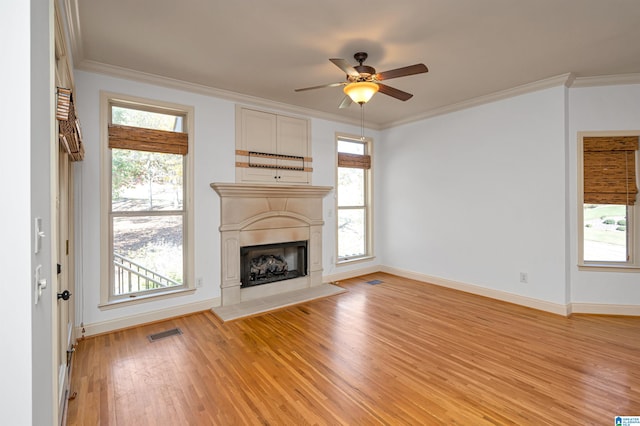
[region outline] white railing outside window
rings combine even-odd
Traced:
[[[155,272],[121,255],[113,253],[114,279],[114,289],[116,295],[135,293],[137,292],[183,285],[182,284],[170,278]]]

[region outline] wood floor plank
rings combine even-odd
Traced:
[[[578,315],[567,318],[379,272],[339,283],[349,292],[257,316],[223,323],[212,313],[206,312],[86,339],[78,344],[71,386],[78,396],[69,402],[68,425],[289,425],[322,424],[527,425],[555,424],[610,425],[616,415],[640,415],[640,318]],[[178,326],[184,333],[150,343],[146,336]],[[376,285],[365,284],[374,278],[384,282]]]

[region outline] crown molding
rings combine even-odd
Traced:
[[[77,68],[77,64],[84,60],[83,48],[80,25],[77,0],[61,0],[64,5],[64,15],[69,43],[71,50],[71,57],[73,66]]]
[[[508,89],[481,96],[453,104],[430,110],[422,114],[405,118],[405,119],[388,123],[383,126],[383,130],[401,125],[463,110],[525,94],[542,90],[553,87],[561,86],[570,87],[573,83],[576,77],[571,73],[567,73],[534,82],[525,84]]]
[[[64,8],[73,66],[78,69],[161,86],[220,98],[236,102],[249,104],[260,107],[280,110],[284,112],[312,117],[357,126],[361,124],[359,120],[334,114],[277,102],[215,88],[128,69],[88,60],[85,60],[78,9],[78,0],[58,0],[64,3]],[[400,120],[379,124],[365,121],[365,127],[374,130],[382,130],[434,117],[541,90],[562,85],[573,88],[611,85],[640,84],[640,73],[586,77],[577,77],[572,73],[567,73],[534,82],[430,110],[422,114],[406,117]]]
[[[55,2],[54,5],[54,37],[55,59],[60,63],[56,69],[56,85],[65,87],[75,93],[75,88],[74,77],[72,69],[72,58],[70,55],[70,47],[68,43],[68,37],[65,31],[66,26],[64,21],[60,3]]]
[[[628,73],[630,74],[609,75],[585,77],[577,77],[571,87],[591,87],[598,86],[617,85],[640,84],[640,73]]]
[[[296,115],[301,115],[359,126],[360,121],[339,115],[321,112],[316,110],[300,107],[203,85],[134,70],[89,60],[85,60],[77,62],[75,67],[80,70],[166,87],[219,98],[231,101],[280,111]],[[387,123],[379,124],[369,122],[364,124],[367,128],[375,130],[382,130],[417,121],[462,110],[481,105],[561,85],[568,87],[574,82],[574,76],[571,72],[557,76],[534,82],[438,108],[416,116],[407,117],[402,120]]]
[[[145,83],[221,98],[235,102],[249,104],[254,106],[278,110],[296,115],[304,115],[316,118],[358,126],[362,125],[360,120],[335,114],[325,113],[316,110],[300,107],[242,94],[184,81],[132,70],[85,59],[78,10],[78,0],[62,0],[65,5],[65,13],[74,68],[82,70]],[[381,130],[381,125],[365,121],[365,127],[374,130]]]
[[[306,116],[353,125],[360,126],[359,120],[306,108],[225,90],[199,84],[157,75],[89,60],[83,60],[76,63],[74,68],[84,71],[155,85],[223,99],[243,104],[275,110],[299,116]],[[381,130],[380,126],[374,123],[366,122],[365,127],[375,130]]]
[[[302,107],[292,105],[203,85],[106,64],[94,61],[81,59],[81,49],[75,40],[79,33],[79,28],[69,29],[69,35],[76,69],[110,76],[189,92],[223,99],[238,103],[276,110],[290,114],[317,118],[356,126],[360,126],[359,120]],[[406,117],[404,119],[380,124],[369,122],[364,123],[366,128],[379,131],[431,118],[530,93],[554,87],[563,86],[570,88],[588,87],[610,85],[640,84],[640,73],[630,74],[587,77],[577,77],[572,73],[566,73],[560,75],[533,82],[430,110],[422,114]],[[77,0],[66,0],[73,3]]]

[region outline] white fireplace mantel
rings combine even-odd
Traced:
[[[322,198],[334,188],[327,186],[289,185],[264,185],[252,184],[230,183],[213,183],[210,185],[222,198],[231,197],[245,198],[250,197],[275,197],[298,198]]]
[[[221,234],[221,302],[223,307],[250,300],[315,286],[322,284],[322,236],[323,216],[322,199],[334,188],[325,186],[239,184],[236,183],[212,183],[211,187],[219,194],[221,205],[221,221],[219,230]],[[277,243],[308,240],[307,276],[253,287],[241,288],[240,265],[240,247]]]

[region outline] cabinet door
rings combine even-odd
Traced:
[[[287,155],[309,158],[309,147],[308,120],[283,116],[277,116],[277,153],[281,155]],[[309,183],[309,172],[294,170],[278,169],[279,181],[285,183]]]
[[[247,109],[242,109],[241,126],[241,150],[266,153],[277,153],[277,120],[276,115],[259,111]],[[242,169],[242,181],[250,181],[275,182],[276,170],[264,168],[250,167]]]
[[[308,122],[307,120],[283,116],[277,116],[277,144],[278,154],[295,156],[308,157]]]

